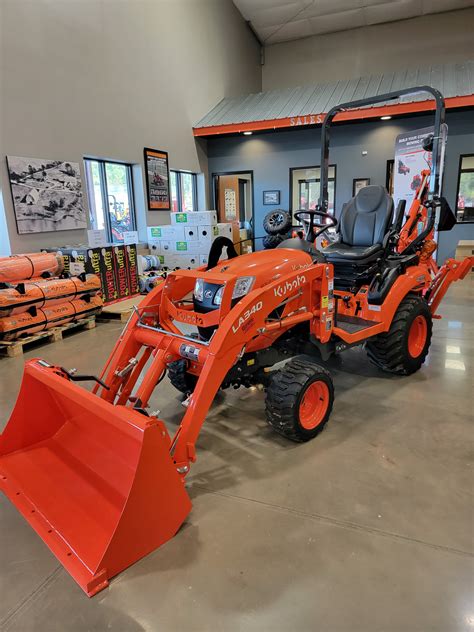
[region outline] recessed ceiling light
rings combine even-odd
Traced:
[[[254,133],[251,131],[244,131],[243,134],[246,135],[251,135]]]
[[[386,116],[382,116],[381,119],[382,120],[389,120],[393,117],[389,115],[384,115]]]

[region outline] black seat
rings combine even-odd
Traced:
[[[363,188],[343,207],[339,221],[339,241],[330,245],[323,250],[326,259],[332,263],[341,262],[368,263],[376,259],[382,252],[384,239],[390,225],[393,212],[393,201],[391,197],[383,186],[372,185]]]

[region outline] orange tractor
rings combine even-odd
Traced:
[[[316,436],[328,422],[335,394],[330,374],[323,366],[328,357],[356,345],[364,345],[371,360],[384,370],[406,375],[420,369],[427,355],[438,306],[450,283],[465,276],[473,262],[448,260],[439,269],[433,258],[435,229],[449,228],[454,217],[439,194],[439,138],[444,115],[444,100],[438,92],[426,86],[336,106],[327,115],[322,127],[321,194],[318,209],[307,213],[306,236],[287,239],[277,249],[238,256],[231,242],[222,236],[213,243],[207,268],[175,271],[145,297],[120,336],[100,377],[83,375],[37,358],[26,363],[18,401],[0,441],[0,487],[89,596],[106,587],[109,579],[174,536],[192,508],[184,483],[196,455],[196,440],[218,389],[263,384],[266,390],[266,418],[276,431],[294,441],[306,441]],[[330,123],[339,111],[391,100],[423,89],[436,99],[434,134],[427,142],[433,155],[431,171],[425,172],[407,217],[402,202],[394,212],[392,199],[381,186],[368,186],[342,207],[338,228],[339,240],[320,252],[314,246],[315,239],[337,221],[328,213],[328,164]],[[173,437],[159,415],[148,407],[151,394],[167,373],[176,387],[187,395],[185,414]],[[77,382],[95,380],[92,392],[81,387]],[[220,260],[225,245],[229,259]]]

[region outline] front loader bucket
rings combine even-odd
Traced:
[[[163,423],[124,406],[115,406],[57,374],[54,368],[37,359],[26,363],[20,395],[4,433],[0,437],[0,487],[87,594],[91,596],[107,586],[109,579],[174,536],[191,509],[191,503],[169,452],[170,440]]]

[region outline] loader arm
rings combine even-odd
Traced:
[[[187,410],[171,443],[171,453],[178,472],[183,476],[189,472],[190,462],[195,461],[195,446],[200,430],[214,398],[228,372],[249,346],[254,350],[271,346],[278,337],[300,322],[308,321],[312,330],[323,342],[329,339],[331,332],[320,319],[326,319],[327,303],[321,306],[321,296],[328,296],[328,279],[333,267],[328,265],[314,265],[302,271],[294,271],[263,287],[255,289],[231,308],[231,295],[236,278],[210,272],[177,271],[169,283],[162,283],[150,293],[131,317],[114,348],[101,376],[108,388],[97,385],[93,390],[103,399],[117,406],[132,407],[146,414],[148,403],[156,385],[164,375],[168,364],[183,357],[192,358],[192,370],[199,375],[195,389],[187,404]],[[197,274],[209,280],[226,280],[221,309],[209,314],[199,314],[187,308],[176,307],[175,300],[193,287]],[[181,333],[177,326],[179,322],[189,324],[205,325],[216,322],[220,326],[210,341],[195,339]],[[285,307],[280,319],[269,319],[269,315],[282,303]],[[134,391],[141,376],[141,382]]]

